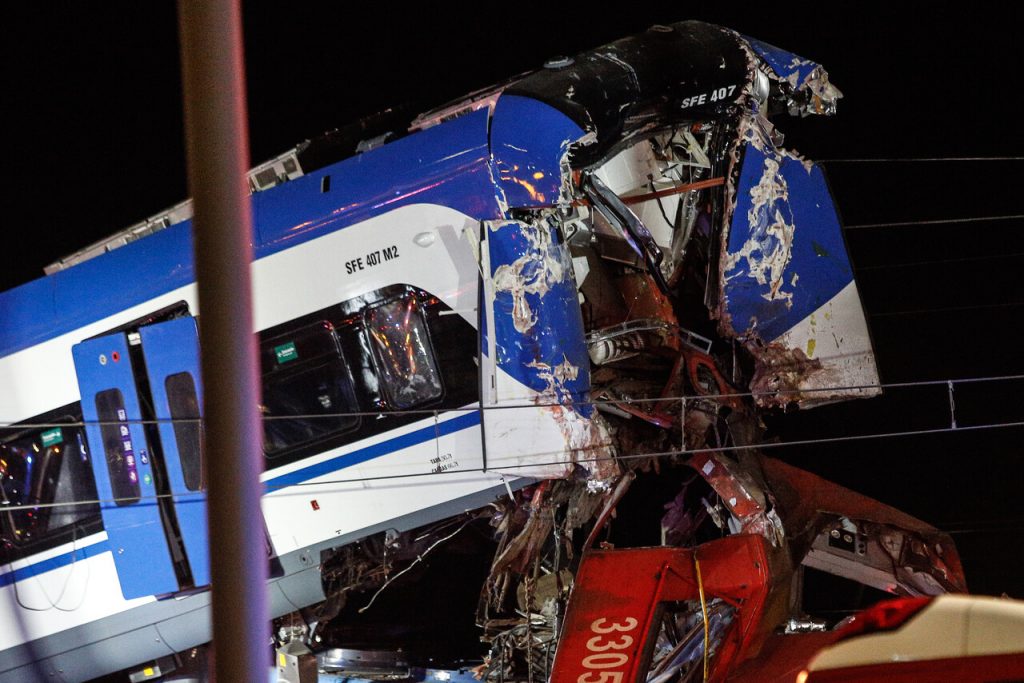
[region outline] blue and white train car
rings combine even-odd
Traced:
[[[877,382],[868,336],[834,206],[819,168],[772,144],[769,113],[831,113],[838,95],[820,66],[719,27],[690,22],[651,29],[408,121],[335,132],[258,167],[250,175],[255,232],[255,324],[261,342],[266,463],[262,509],[272,567],[271,606],[276,616],[322,600],[319,553],[386,529],[407,529],[481,506],[530,480],[586,476],[598,491],[617,476],[619,447],[608,421],[632,414],[667,430],[685,429],[671,416],[630,405],[644,390],[616,387],[616,360],[654,348],[685,361],[649,394],[689,390],[713,396],[747,386],[766,392],[757,401],[812,403],[871,393],[861,387]],[[50,267],[47,275],[0,296],[0,681],[80,681],[190,648],[209,640],[208,562],[202,460],[218,456],[216,443],[200,448],[202,398],[189,206],[187,202]],[[716,355],[721,339],[752,358],[756,370],[746,378]],[[611,419],[591,398],[605,399]]]

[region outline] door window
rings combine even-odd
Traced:
[[[139,502],[141,493],[139,482],[137,458],[139,449],[145,446],[132,442],[122,392],[118,389],[114,388],[98,392],[95,396],[95,400],[104,452],[115,502],[119,506],[130,505]]]
[[[180,372],[166,377],[165,384],[175,440],[180,460],[185,486],[191,491],[201,491],[206,489],[201,457],[202,425],[195,381],[190,372]]]

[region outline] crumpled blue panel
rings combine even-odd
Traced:
[[[487,238],[495,287],[494,317],[497,363],[499,367],[522,384],[561,403],[573,403],[580,414],[590,417],[593,407],[579,404],[589,399],[590,382],[588,353],[584,339],[585,333],[567,245],[562,242],[557,228],[546,223],[528,224],[511,221],[488,231]],[[559,368],[574,367],[575,376],[566,376]],[[510,287],[502,285],[510,282],[515,284]]]
[[[802,90],[806,84],[808,78],[820,65],[810,60],[805,59],[795,54],[745,35],[744,38],[756,54],[764,60],[779,77],[792,83],[797,91]]]
[[[554,205],[558,201],[561,185],[561,173],[560,164],[570,145],[583,135],[584,131],[563,113],[548,105],[530,98],[503,94],[496,103],[491,122],[490,144],[494,168],[494,180],[509,208],[536,208]]]
[[[773,341],[827,302],[854,279],[834,202],[821,169],[810,162],[803,162],[773,150],[767,153],[748,140],[744,145],[742,166],[736,194],[737,201],[722,262],[724,303],[734,331],[739,335],[754,335],[766,342]]]

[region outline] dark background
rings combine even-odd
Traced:
[[[788,146],[824,163],[847,225],[1021,214],[1023,161],[840,162],[827,160],[1024,156],[1019,103],[1024,81],[1019,10],[963,5],[941,10],[925,4],[894,8],[850,2],[826,12],[826,6],[715,2],[704,5],[631,3],[614,12],[583,3],[542,8],[519,4],[460,10],[435,3],[414,5],[328,3],[283,9],[281,3],[249,4],[245,9],[251,146],[254,163],[270,158],[311,137],[362,116],[407,102],[422,109],[541,65],[550,56],[579,52],[656,24],[692,18],[723,24],[822,63],[845,95],[836,118],[776,119]],[[186,198],[175,5],[170,2],[62,4],[44,9],[4,9],[0,22],[4,170],[0,222],[0,291],[41,275],[44,265]],[[1021,277],[1024,219],[848,229],[847,238],[884,383],[1024,374]],[[774,448],[769,452],[954,532],[973,591],[1024,597],[1024,513],[1021,501],[1024,429],[1019,426]],[[887,389],[884,397],[770,418],[771,433],[787,441],[950,427],[946,385]],[[958,427],[1024,421],[1023,383],[1018,380],[956,385]]]

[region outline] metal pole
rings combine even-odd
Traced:
[[[253,330],[250,266],[252,259],[252,223],[246,175],[249,166],[241,21],[238,0],[179,0],[179,7],[188,167],[194,210],[194,248],[199,303],[205,426],[205,458],[208,480],[208,520],[211,555],[214,667],[215,681],[265,681],[269,664],[269,621],[266,596],[267,560],[260,506],[262,458],[262,431],[258,412],[259,388],[257,345]]]

